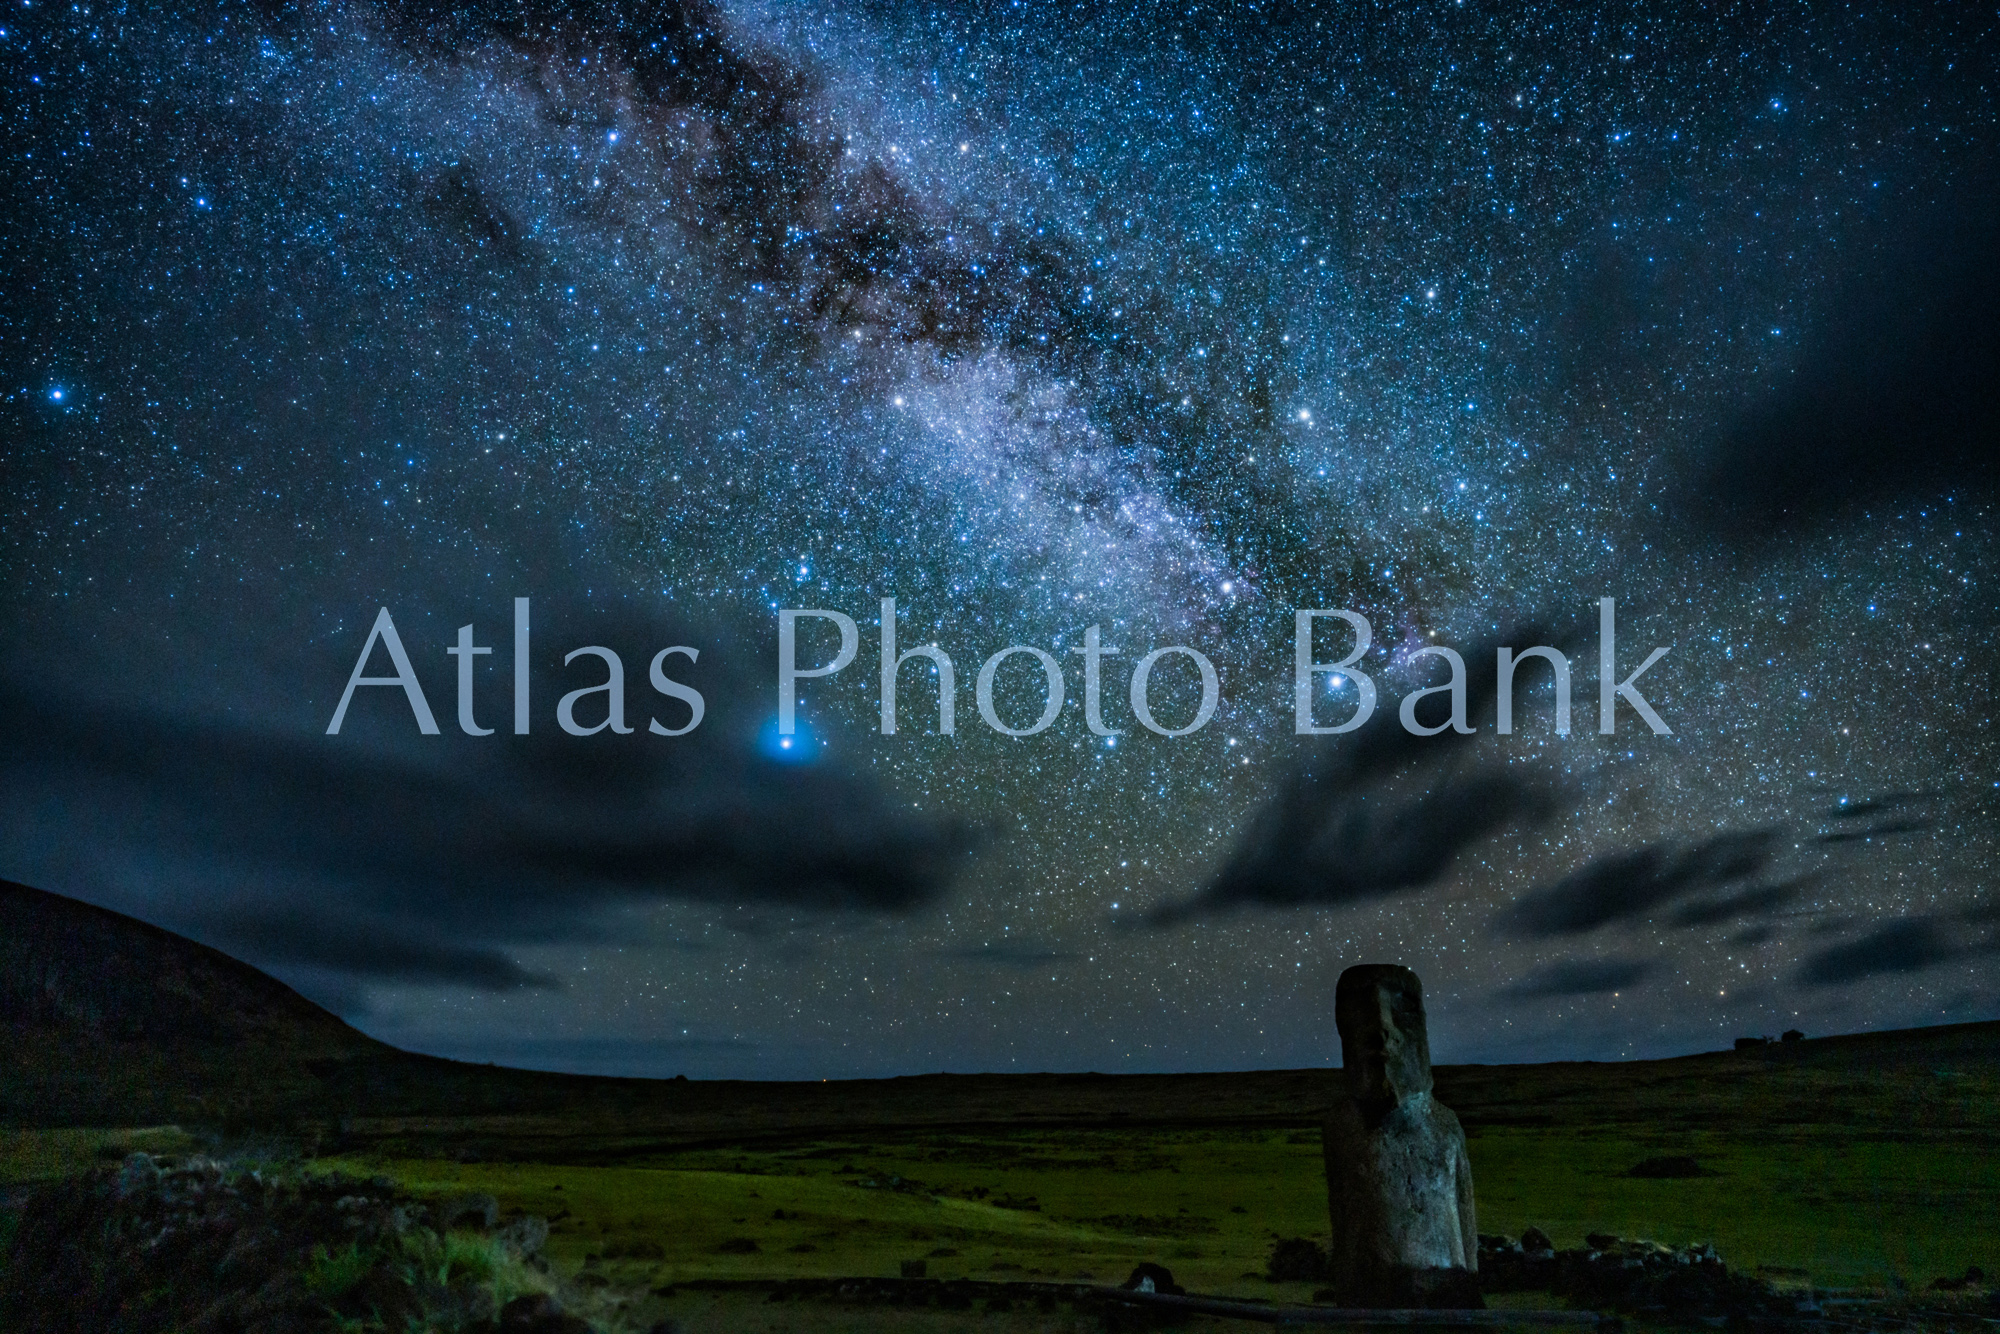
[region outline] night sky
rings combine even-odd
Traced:
[[[136,914],[250,960],[390,1042],[465,1058],[610,1073],[778,1078],[988,1070],[1196,1070],[1332,1064],[1334,977],[1357,961],[1404,962],[1424,977],[1439,1061],[1605,1058],[1708,1050],[1737,1037],[2000,1018],[2000,738],[1993,721],[2000,596],[1994,523],[2000,452],[1999,21],[1990,5],[1567,8],[1459,3],[1349,8],[874,4],[8,4],[0,28],[8,132],[0,152],[0,571],[0,875]],[[1345,735],[1294,735],[1293,614],[1308,607],[1366,614],[1376,715]],[[1214,660],[1221,703],[1200,731],[1165,738],[1135,720],[1127,686],[1140,655],[1176,644]],[[777,729],[778,608],[837,609],[859,626],[854,665],[801,685],[798,733]],[[1038,735],[996,733],[974,702],[981,662],[1012,644],[1054,656],[1067,703]],[[326,728],[381,608],[388,607],[441,732],[423,736],[401,689],[359,687],[338,736]],[[902,668],[895,736],[878,728],[879,600],[890,596],[901,648],[937,643],[955,665],[955,732],[942,737],[929,661]],[[1471,736],[1405,732],[1398,701],[1444,670],[1429,644],[1464,655]],[[1627,704],[1598,732],[1598,600],[1617,599],[1618,677],[1668,648],[1636,686],[1672,731],[1656,736]],[[1557,736],[1548,663],[1524,666],[1510,736],[1494,728],[1494,651],[1544,644],[1570,659],[1573,727]],[[556,701],[606,678],[589,645],[619,655],[629,733],[567,734]],[[1167,655],[1151,677],[1161,726],[1184,726],[1200,695],[1191,658]],[[997,716],[1024,729],[1044,698],[1034,657],[998,669]],[[531,731],[513,735],[515,598],[532,599]],[[1104,737],[1085,723],[1082,644],[1101,626]],[[474,737],[458,725],[458,626],[475,636]],[[704,697],[696,729],[647,670],[668,646],[667,673]],[[824,663],[839,639],[827,619],[799,622],[801,663]],[[1316,717],[1351,716],[1356,684],[1319,675]],[[1316,659],[1345,656],[1351,632],[1323,617]]]

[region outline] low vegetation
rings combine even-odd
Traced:
[[[1198,1293],[1308,1302],[1326,1218],[1317,1116],[1332,1094],[1326,1069],[1175,1075],[990,1075],[799,1083],[606,1079],[499,1069],[414,1056],[367,1039],[251,968],[152,927],[20,886],[0,887],[0,1329],[125,1331],[259,1329],[579,1330],[643,1334],[667,1320],[686,1330],[964,1329],[969,1306],[989,1331],[1096,1327],[1084,1293],[1152,1261]],[[1712,1246],[1734,1275],[1842,1303],[1885,1299],[1965,1322],[2000,1318],[1987,1279],[2000,1267],[2000,1023],[1778,1042],[1661,1061],[1438,1067],[1438,1094],[1467,1128],[1482,1231],[1559,1255],[1608,1238],[1641,1267]],[[1488,1288],[1494,1304],[1547,1305],[1559,1294]],[[1585,1285],[1529,1267],[1521,1272],[1594,1302]]]
[[[300,1291],[334,1308],[388,1262],[426,1292],[452,1291],[463,1329],[526,1291],[563,1291],[607,1309],[620,1294],[631,1320],[726,1318],[741,1283],[904,1274],[917,1261],[928,1279],[1115,1284],[1141,1262],[1164,1263],[1191,1290],[1280,1301],[1310,1301],[1319,1282],[1307,1271],[1270,1276],[1278,1242],[1323,1234],[1324,1198],[1317,1131],[1252,1128],[910,1132],[687,1148],[636,1146],[620,1160],[598,1145],[588,1163],[456,1160],[362,1151],[296,1163],[314,1198],[376,1193],[368,1198],[422,1200],[429,1220],[387,1252],[372,1242],[300,1250]],[[1935,1280],[1999,1270],[2000,1160],[1982,1140],[1901,1143],[1852,1136],[1835,1127],[1636,1131],[1589,1126],[1474,1130],[1471,1141],[1484,1233],[1543,1236],[1555,1251],[1588,1249],[1593,1233],[1714,1247],[1734,1272],[1791,1290],[1928,1291]],[[150,1146],[155,1152],[192,1151],[196,1137],[173,1131],[70,1131],[0,1136],[0,1172],[17,1178],[67,1173]],[[491,1196],[497,1220],[547,1219],[531,1255],[436,1223],[448,1201]],[[1665,1156],[1695,1159],[1699,1174],[1633,1175],[1631,1168]],[[1554,1300],[1545,1293],[1493,1298],[1519,1304]],[[1954,1299],[1975,1306],[1984,1285]]]

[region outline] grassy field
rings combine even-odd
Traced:
[[[1260,1277],[1275,1239],[1325,1235],[1325,1200],[1314,1104],[1329,1090],[1327,1071],[1178,1076],[928,1077],[842,1086],[670,1085],[646,1088],[576,1084],[571,1107],[510,1115],[380,1117],[248,1132],[17,1127],[0,1130],[0,1183],[54,1178],[141,1148],[170,1155],[215,1148],[246,1157],[311,1154],[318,1170],[390,1176],[419,1193],[491,1192],[504,1208],[552,1219],[550,1258],[605,1302],[634,1301],[691,1329],[840,1328],[841,1311],[758,1306],[761,1295],[678,1288],[694,1281],[898,1275],[904,1262],[923,1260],[929,1277],[1117,1282],[1140,1260],[1166,1263],[1188,1287],[1214,1294],[1308,1301],[1311,1285],[1275,1285]],[[2000,1266],[2000,1026],[1979,1025],[1630,1064],[1441,1068],[1439,1094],[1466,1122],[1483,1231],[1516,1234],[1533,1224],[1570,1247],[1594,1230],[1667,1242],[1712,1241],[1731,1265],[1787,1284],[1879,1288]],[[1665,1180],[1629,1176],[1634,1163],[1666,1154],[1695,1156],[1703,1175]],[[949,1328],[946,1313],[876,1312],[856,1328]],[[1071,1314],[1056,1310],[985,1326],[1060,1329]]]
[[[346,1163],[351,1170],[382,1171],[420,1189],[491,1191],[507,1206],[559,1218],[551,1244],[559,1260],[657,1286],[696,1278],[895,1274],[901,1260],[924,1259],[932,1277],[1119,1279],[1139,1260],[1159,1260],[1200,1291],[1295,1297],[1258,1278],[1275,1238],[1324,1233],[1325,1203],[1318,1134],[1309,1132],[1194,1130],[917,1136],[663,1156],[641,1164],[589,1168],[365,1158]],[[1714,1175],[1676,1180],[1631,1179],[1625,1170],[1660,1150],[1656,1137],[1491,1130],[1470,1139],[1483,1230],[1516,1234],[1535,1224],[1566,1246],[1597,1230],[1670,1242],[1713,1241],[1732,1264],[1826,1285],[1919,1283],[1975,1265],[2000,1269],[2000,1156],[1990,1147],[1854,1142],[1818,1132],[1740,1140],[1711,1132],[1676,1137]]]
[[[1274,1239],[1323,1233],[1325,1212],[1318,1134],[1309,1129],[1140,1129],[910,1133],[646,1153],[617,1164],[471,1163],[368,1153],[318,1159],[321,1169],[391,1176],[418,1192],[489,1191],[504,1207],[554,1219],[549,1252],[565,1270],[598,1274],[620,1287],[658,1287],[695,1280],[898,1274],[902,1261],[924,1260],[930,1276],[1118,1281],[1140,1260],[1165,1262],[1188,1285],[1204,1291],[1305,1300],[1310,1289],[1270,1284],[1259,1277]],[[1976,1265],[2000,1270],[2000,1154],[1987,1141],[1896,1143],[1819,1126],[1741,1135],[1698,1129],[1675,1134],[1483,1128],[1470,1137],[1482,1230],[1517,1234],[1532,1224],[1569,1246],[1591,1231],[1716,1244],[1730,1263],[1793,1282],[1878,1286],[1896,1277],[1914,1285]],[[16,1180],[57,1175],[139,1146],[167,1153],[192,1146],[178,1133],[62,1130],[0,1134],[0,1175]],[[1658,1181],[1624,1175],[1632,1164],[1663,1151],[1694,1154],[1710,1175]]]

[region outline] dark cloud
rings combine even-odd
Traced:
[[[1509,989],[1507,994],[1522,999],[1545,997],[1587,995],[1626,989],[1639,982],[1652,971],[1652,964],[1644,960],[1613,958],[1562,960],[1539,969]]]
[[[756,665],[744,646],[702,656],[712,673],[675,668],[709,697],[709,715],[695,732],[671,739],[646,733],[647,714],[682,708],[651,694],[643,649],[680,640],[641,626],[576,622],[567,642],[617,645],[626,659],[630,736],[568,737],[551,718],[559,692],[603,680],[601,666],[538,673],[534,732],[477,737],[454,735],[451,682],[406,629],[444,736],[419,737],[399,690],[359,691],[341,735],[126,707],[15,684],[0,686],[0,707],[14,723],[0,739],[0,833],[9,875],[62,892],[74,892],[189,933],[259,964],[317,975],[502,989],[552,984],[512,957],[520,946],[598,939],[610,909],[669,901],[813,912],[909,913],[930,905],[963,864],[976,838],[968,825],[923,816],[833,759],[788,763],[758,746],[759,707],[725,664]]]
[[[1844,800],[1823,812],[1824,818],[1830,821],[1842,821],[1873,818],[1879,815],[1900,809],[1924,799],[1926,794],[1914,792],[1895,792],[1876,797],[1853,801]]]
[[[1931,794],[1915,792],[1897,792],[1857,801],[1844,800],[1823,813],[1823,820],[1831,827],[1815,837],[1817,842],[1830,845],[1857,843],[1924,832],[1934,828],[1937,819],[1926,811],[1911,809],[1930,802]]]
[[[1811,956],[1801,970],[1800,980],[1809,985],[1837,985],[1884,973],[1917,971],[1956,956],[1963,948],[1941,918],[1920,916],[1885,924],[1857,940],[1827,948]]]
[[[1744,411],[1710,444],[1706,463],[1697,469],[1684,506],[1717,528],[1739,536],[1910,495],[1963,496],[1990,492],[2000,477],[2000,375],[2000,225],[2000,198],[1991,169],[1965,186],[1947,210],[1899,229],[1891,251],[1835,300],[1826,324],[1782,385]]]
[[[311,914],[290,906],[213,916],[195,908],[194,915],[206,919],[211,932],[229,940],[232,950],[271,966],[292,966],[351,975],[361,978],[413,983],[457,984],[487,991],[558,985],[555,978],[526,970],[498,949],[466,947],[456,941],[422,931],[422,923],[390,917],[366,920],[326,912]]]
[[[1860,938],[1822,949],[1808,958],[1798,973],[1799,981],[1810,986],[1843,985],[1881,974],[1916,972],[1950,960],[2000,952],[2000,934],[1979,935],[1975,928],[1996,919],[1990,902],[1983,901],[1959,912],[1912,915],[1880,924]]]
[[[1642,916],[1664,903],[1700,891],[1721,889],[1759,876],[1773,863],[1781,833],[1774,828],[1722,835],[1688,847],[1653,845],[1599,858],[1551,885],[1523,896],[1503,916],[1508,923],[1538,936],[1581,934],[1613,921]],[[1791,886],[1770,886],[1748,892],[1734,900],[1746,909],[1782,901]],[[1705,909],[1686,910],[1694,915],[1685,924],[1734,915],[1717,904]],[[1702,917],[1710,909],[1721,916]]]
[[[1468,737],[1449,731],[1427,737],[1404,730],[1398,718],[1399,697],[1385,687],[1370,722],[1353,734],[1323,741],[1291,775],[1211,882],[1194,898],[1155,909],[1146,919],[1150,925],[1168,925],[1202,915],[1247,906],[1325,906],[1362,901],[1422,888],[1436,881],[1462,850],[1514,820],[1540,820],[1553,807],[1554,782],[1519,768],[1469,762],[1461,755]],[[1476,729],[1489,717],[1495,697],[1495,650],[1500,642],[1520,646],[1541,642],[1574,649],[1575,636],[1532,627],[1466,652],[1468,723]],[[1443,713],[1443,696],[1427,701]],[[1418,716],[1428,726],[1444,720]],[[1517,716],[1527,700],[1517,697]]]
[[[1839,830],[1818,836],[1817,841],[1824,844],[1854,843],[1924,832],[1932,827],[1933,821],[1928,818],[1909,818],[1884,821],[1861,829]]]
[[[1771,912],[1792,902],[1806,882],[1800,879],[1782,883],[1757,887],[1735,894],[1684,905],[1673,914],[1672,921],[1676,926],[1687,927],[1711,925],[1743,916]]]

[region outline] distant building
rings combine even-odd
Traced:
[[[1805,1036],[1801,1030],[1795,1029],[1788,1029],[1781,1036],[1781,1041],[1785,1043],[1793,1043],[1802,1041]]]

